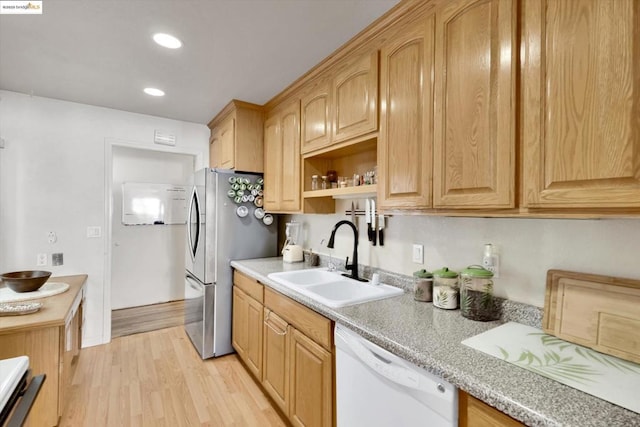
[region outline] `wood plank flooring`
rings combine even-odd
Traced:
[[[171,327],[175,326],[184,325],[184,300],[180,300],[170,302],[116,310],[112,310],[112,338]]]
[[[60,426],[251,426],[286,426],[268,399],[247,372],[235,354],[202,361],[181,326],[113,339],[111,343],[81,350],[69,395],[68,404],[61,419]]]

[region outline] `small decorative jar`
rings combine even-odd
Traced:
[[[497,320],[499,317],[499,311],[494,301],[493,294],[493,273],[478,265],[472,265],[463,270],[460,275],[461,280],[460,291],[460,300],[461,314],[466,317],[472,320],[483,321]]]
[[[328,170],[326,174],[328,182],[330,183],[337,182],[338,178],[337,172],[334,170]]]
[[[322,181],[321,182],[321,189],[324,190],[328,188],[328,185],[327,176],[321,176]]]
[[[458,273],[450,270],[445,266],[441,269],[433,272],[433,305],[439,308],[452,310],[458,308],[459,291],[458,278]]]
[[[413,273],[414,281],[414,299],[418,301],[428,302],[432,301],[432,296],[433,274],[423,269]]]
[[[311,178],[311,190],[314,191],[319,189],[318,175],[312,175]]]

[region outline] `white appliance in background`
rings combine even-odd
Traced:
[[[277,250],[277,221],[267,224],[253,215],[241,215],[237,213],[238,206],[245,206],[249,210],[258,209],[252,202],[237,202],[229,195],[233,184],[229,181],[245,180],[252,183],[257,181],[262,176],[253,174],[240,174],[233,171],[207,168],[198,171],[194,174],[191,186],[188,213],[186,269],[185,282],[185,329],[195,347],[203,359],[220,356],[233,352],[231,341],[232,309],[232,270],[229,262],[235,260],[276,256]]]
[[[294,221],[286,223],[285,233],[286,239],[281,253],[283,256],[283,261],[288,263],[303,262],[303,251],[302,246],[298,245],[298,241],[300,228],[300,224]]]
[[[391,426],[414,427],[452,427],[458,425],[458,413],[457,390],[453,385],[408,362],[370,342],[359,335],[337,324],[334,333],[336,352],[336,415],[338,427],[386,427]]]
[[[45,379],[44,373],[31,379],[29,367],[29,356],[20,356],[12,358],[0,360],[0,426],[22,426],[25,422]]]

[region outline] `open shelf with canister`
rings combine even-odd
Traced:
[[[377,163],[377,134],[370,135],[303,155],[303,191],[302,195],[303,201],[303,212],[308,213],[335,213],[335,198],[367,198],[376,196],[377,184],[354,185],[353,179],[355,174],[364,177],[367,172],[375,171]],[[331,183],[327,183],[327,189],[321,189],[322,176],[326,176],[329,170],[336,171],[337,177],[346,177],[351,185],[339,187],[331,189]],[[318,175],[318,190],[312,190],[312,175]]]

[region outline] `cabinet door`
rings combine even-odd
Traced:
[[[444,3],[442,8],[436,14],[435,100],[433,196],[435,208],[509,208],[514,206],[515,166],[515,44],[517,23],[516,2],[509,0],[458,0]]]
[[[281,144],[281,172],[282,176],[281,181],[280,196],[281,194],[280,207],[281,211],[290,212],[296,212],[300,210],[301,191],[300,154],[300,125],[299,121],[300,111],[300,104],[298,99],[288,105],[280,114]]]
[[[425,208],[431,206],[432,145],[433,141],[432,129],[433,105],[432,75],[434,48],[434,16],[431,17],[393,38],[381,49],[381,118],[378,148],[378,199],[381,208]]]
[[[251,370],[258,380],[262,380],[262,363],[263,341],[263,305],[247,295],[247,340],[246,363],[249,369]]]
[[[333,380],[332,355],[326,350],[295,328],[291,328],[290,351],[290,389],[291,393],[290,414],[290,420],[294,426],[319,427],[331,427],[333,418]]]
[[[523,426],[523,424],[468,394],[460,390],[459,393],[459,427],[516,427]]]
[[[232,344],[238,355],[245,363],[247,359],[248,339],[248,296],[242,291],[235,286],[234,285],[233,290],[232,328]]]
[[[377,130],[378,56],[377,52],[362,56],[353,63],[348,65],[336,74],[333,86],[333,99],[334,107],[333,116],[332,143],[339,142],[372,132]]]
[[[275,402],[285,414],[289,414],[289,343],[288,324],[271,310],[265,308],[265,313],[263,331],[263,374],[262,385]]]
[[[220,167],[220,146],[219,133],[218,129],[214,129],[211,131],[210,144],[210,152],[209,154],[210,160],[209,164],[211,168],[216,168]]]
[[[637,0],[618,0],[614,1],[586,0],[563,1],[527,0],[523,5],[523,141],[523,203],[529,207],[572,208],[609,208],[640,207],[640,61],[640,7]]]
[[[329,79],[324,79],[313,83],[308,89],[306,94],[301,98],[301,152],[306,153],[323,147],[330,144],[331,131],[330,110],[330,83]]]
[[[265,210],[271,212],[280,210],[281,172],[282,168],[281,164],[282,160],[282,149],[280,141],[280,136],[279,115],[270,117],[265,121],[264,136],[264,196],[263,201]]]
[[[219,137],[220,151],[220,167],[226,169],[232,169],[235,165],[235,120],[232,115],[220,125]]]

